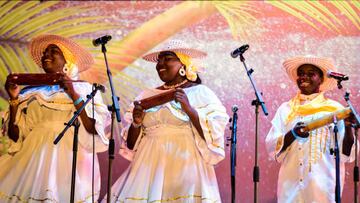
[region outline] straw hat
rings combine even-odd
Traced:
[[[208,55],[204,52],[196,49],[190,48],[190,46],[186,43],[182,41],[178,40],[170,40],[168,42],[156,49],[157,51],[150,53],[144,56],[143,55],[143,59],[151,62],[157,62],[159,54],[164,51],[178,52],[188,56],[192,58],[202,58]]]
[[[88,69],[89,69],[94,62],[92,55],[85,49],[73,41],[67,38],[61,36],[50,34],[43,34],[33,38],[30,42],[29,47],[30,53],[33,59],[37,65],[42,66],[41,59],[43,55],[44,50],[46,49],[48,45],[53,44],[57,45],[60,48],[64,55],[66,60],[71,60],[71,62],[77,65],[79,73]]]
[[[284,61],[283,66],[284,69],[287,73],[291,80],[295,82],[295,84],[298,77],[297,74],[297,70],[300,66],[305,64],[309,64],[313,65],[317,67],[323,72],[324,80],[322,84],[320,86],[320,91],[324,91],[331,90],[335,87],[336,87],[336,80],[328,77],[327,76],[328,71],[336,71],[336,69],[334,65],[332,60],[329,58],[318,57],[312,56],[295,56],[297,57],[290,58]]]

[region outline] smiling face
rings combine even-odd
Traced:
[[[183,65],[180,60],[176,55],[175,53],[168,51],[164,51],[166,52],[161,52],[158,57],[158,61],[156,67],[156,69],[161,80],[167,84],[176,84],[182,82],[185,78],[179,75],[179,70]]]
[[[311,94],[320,92],[320,86],[323,82],[324,78],[323,73],[320,69],[313,65],[309,64],[305,64],[300,66],[297,70],[297,77],[298,75],[297,82],[298,88],[299,88],[302,94],[309,95]]]
[[[57,45],[51,44],[47,46],[47,47],[43,53],[43,55],[41,59],[42,67],[46,73],[51,73],[62,72],[62,70],[66,62],[65,58],[62,51],[60,49]]]

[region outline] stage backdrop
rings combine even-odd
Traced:
[[[350,76],[350,80],[343,83],[344,89],[329,91],[328,96],[345,104],[343,97],[345,89],[351,91],[351,99],[355,107],[360,111],[360,77],[359,73],[360,57],[360,20],[359,16],[360,6],[359,1],[213,1],[209,2],[151,1],[66,1],[62,2],[52,1],[0,1],[0,111],[7,110],[7,96],[4,86],[7,75],[12,72],[38,72],[42,71],[31,60],[27,52],[27,44],[31,38],[41,33],[58,34],[73,38],[91,51],[96,59],[96,63],[92,69],[82,74],[82,78],[94,82],[108,84],[102,54],[99,47],[92,47],[91,40],[106,34],[110,35],[114,38],[107,44],[109,60],[117,94],[120,98],[121,112],[125,111],[128,105],[143,88],[161,85],[155,70],[155,64],[143,61],[139,57],[167,39],[181,39],[208,53],[208,57],[203,62],[206,68],[204,73],[200,75],[204,83],[214,91],[225,105],[231,117],[231,107],[236,104],[239,108],[236,178],[236,194],[237,202],[253,202],[253,186],[252,175],[255,153],[255,110],[251,103],[255,96],[249,80],[239,59],[232,59],[229,52],[244,44],[249,44],[250,48],[244,55],[248,67],[254,69],[253,78],[262,94],[270,115],[265,116],[260,109],[259,120],[259,165],[260,169],[259,202],[276,202],[276,189],[279,164],[269,159],[264,143],[265,137],[270,127],[270,123],[279,105],[288,100],[296,93],[297,89],[282,70],[282,63],[286,58],[298,55],[312,55],[332,57],[339,71]],[[230,147],[226,147],[226,159],[216,166],[218,181],[223,202],[231,202],[230,173]],[[346,181],[343,194],[343,202],[353,202],[352,164],[347,164]],[[117,154],[113,167],[113,183],[130,164]],[[107,171],[107,153],[103,153],[98,155],[101,163],[102,181],[101,197],[106,193]],[[102,96],[110,103],[110,90]],[[116,137],[125,123],[116,127]],[[227,128],[224,139],[230,136],[230,132]]]

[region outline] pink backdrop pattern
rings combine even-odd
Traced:
[[[224,18],[219,13],[213,16],[181,31],[170,38],[184,40],[203,50],[207,51],[209,55],[206,60],[206,73],[201,75],[204,83],[214,90],[227,107],[229,115],[231,115],[231,106],[235,104],[239,106],[236,183],[237,187],[236,194],[238,202],[253,202],[253,191],[252,172],[254,161],[255,128],[254,109],[251,103],[255,96],[249,81],[242,65],[238,59],[232,59],[229,54],[232,50],[245,43],[249,44],[250,48],[245,55],[247,64],[255,70],[253,77],[256,81],[259,89],[264,93],[264,98],[270,114],[267,118],[260,111],[259,165],[260,169],[259,202],[276,202],[276,189],[279,164],[269,159],[266,151],[264,142],[266,134],[270,127],[270,122],[276,110],[282,102],[289,100],[296,93],[297,88],[287,77],[280,67],[285,58],[300,55],[315,55],[331,57],[335,60],[336,65],[340,71],[350,75],[351,81],[344,83],[344,88],[351,90],[353,103],[358,106],[360,99],[360,77],[358,68],[360,61],[357,56],[360,50],[359,35],[359,29],[350,22],[344,19],[345,25],[343,29],[344,34],[339,34],[317,24],[318,30],[283,11],[263,2],[257,2],[255,7],[259,10],[256,15],[262,26],[255,29],[250,42],[243,39],[234,40],[228,25]],[[170,8],[174,4],[169,2],[155,3],[144,3],[138,6],[130,6],[126,18],[132,18],[132,23],[128,26],[134,28],[145,20],[158,13]],[[216,167],[221,195],[224,202],[230,202],[231,198],[230,183],[230,147],[227,147],[227,158]],[[149,73],[139,77],[149,86],[155,86],[161,83],[157,78],[153,65],[138,59],[135,63],[149,69]],[[343,202],[349,202],[353,200],[352,193],[352,164],[347,165],[346,182]],[[343,97],[343,91],[335,90],[326,95],[345,104]],[[125,168],[126,162],[119,158],[117,162],[116,177]],[[229,130],[225,134],[226,138],[231,135]],[[338,18],[345,18],[339,13],[337,13]],[[147,10],[150,15],[142,16]]]

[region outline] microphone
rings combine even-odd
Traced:
[[[231,56],[234,58],[235,58],[239,55],[244,53],[249,47],[249,45],[247,44],[245,44],[231,52]]]
[[[97,83],[94,83],[93,86],[95,89],[100,90],[103,94],[105,91],[105,86],[102,85]]]
[[[92,42],[94,46],[98,46],[102,44],[105,44],[113,38],[109,35],[104,35],[106,36],[103,36],[93,40]]]
[[[344,81],[349,80],[349,77],[344,74],[339,73],[331,71],[328,71],[327,73],[327,77],[337,79],[335,80],[340,80]]]
[[[231,109],[233,110],[231,111],[235,113],[236,111],[237,113],[238,107],[237,105],[233,105]]]

